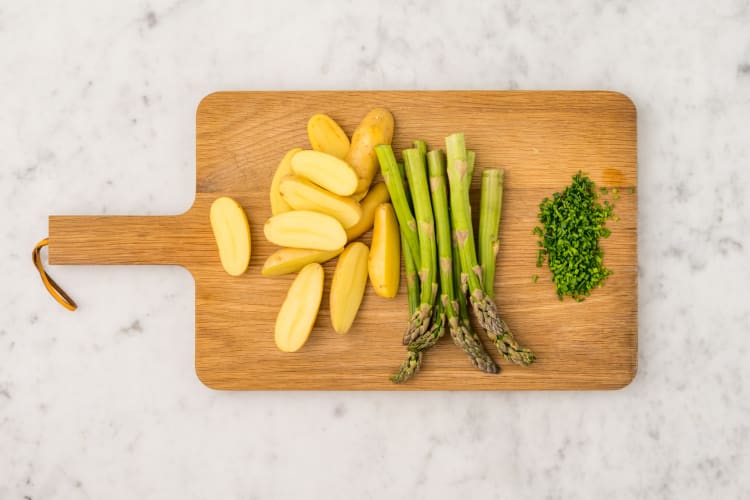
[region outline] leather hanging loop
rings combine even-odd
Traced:
[[[41,256],[41,251],[49,242],[47,237],[38,242],[35,246],[32,252],[32,260],[39,273],[43,283],[50,294],[55,300],[68,310],[73,311],[77,310],[77,305],[73,299],[49,276],[44,268]]]

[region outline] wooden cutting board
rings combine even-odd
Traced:
[[[51,264],[172,264],[185,266],[195,278],[195,359],[197,375],[204,384],[215,389],[364,389],[375,390],[616,389],[627,385],[635,375],[637,358],[637,198],[629,189],[637,186],[636,109],[626,96],[612,92],[397,91],[331,92],[221,92],[208,95],[198,105],[196,120],[196,196],[192,208],[177,216],[52,216],[49,220],[49,260]],[[447,335],[426,355],[422,370],[410,383],[396,387],[388,379],[406,355],[400,340],[408,317],[403,279],[399,296],[391,301],[379,297],[369,288],[354,326],[348,335],[340,336],[331,329],[327,297],[335,261],[326,264],[326,289],[318,320],[307,344],[296,354],[281,353],[275,348],[273,331],[276,315],[294,275],[266,279],[259,274],[264,261],[276,248],[264,240],[262,225],[270,215],[268,191],[275,168],[286,151],[296,146],[307,148],[306,121],[313,113],[329,113],[350,135],[364,114],[376,105],[389,108],[395,117],[394,149],[398,152],[420,137],[434,147],[444,147],[443,138],[454,131],[465,131],[468,147],[477,151],[477,170],[472,188],[476,204],[481,168],[502,166],[506,171],[496,294],[497,306],[520,341],[535,351],[539,360],[525,369],[500,361],[502,374],[490,375],[476,371]],[[615,273],[583,303],[557,299],[547,268],[535,268],[537,241],[533,234],[540,200],[565,187],[580,168],[599,185],[620,190],[615,211],[620,220],[608,223],[613,235],[603,243],[606,264]],[[217,196],[235,197],[245,208],[251,224],[252,254],[249,270],[242,277],[231,277],[222,270],[209,224],[208,207]],[[501,360],[492,344],[483,340],[496,359]]]

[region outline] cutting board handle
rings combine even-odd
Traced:
[[[185,219],[184,214],[173,216],[49,216],[49,235],[48,258],[50,264],[173,264],[180,265],[187,262],[195,243],[190,231],[181,222]]]

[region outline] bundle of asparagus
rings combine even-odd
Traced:
[[[391,379],[395,383],[405,382],[419,371],[425,351],[437,343],[447,328],[455,344],[467,354],[472,365],[486,373],[497,373],[499,369],[470,325],[468,303],[470,303],[482,326],[505,358],[521,365],[527,365],[535,360],[532,352],[519,346],[506,324],[500,317],[492,300],[496,257],[499,245],[497,237],[502,202],[503,170],[487,169],[483,174],[480,220],[480,263],[477,262],[469,199],[469,187],[473,172],[474,152],[466,152],[463,134],[454,134],[446,138],[447,162],[442,151],[434,150],[428,153],[425,141],[414,141],[414,147],[403,151],[404,167],[398,163],[391,147],[383,144],[374,148],[400,225],[408,291],[410,319],[403,340],[407,347],[407,358]]]

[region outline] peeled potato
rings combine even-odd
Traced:
[[[217,245],[222,266],[227,273],[233,276],[239,276],[245,272],[249,264],[251,249],[251,242],[248,219],[242,207],[234,200],[228,197],[220,197],[213,202],[210,209],[210,222]]]
[[[343,247],[346,243],[346,234],[340,222],[331,216],[312,211],[300,210],[294,210],[274,216],[267,220],[264,226],[264,233],[267,240],[277,245],[285,247],[302,248],[322,250],[336,250]]]
[[[272,181],[270,191],[270,198],[272,214],[275,215],[292,210],[292,208],[283,198],[280,192],[280,184],[284,177],[292,174],[291,165],[291,158],[298,152],[302,150],[301,148],[294,148],[286,153],[277,168]]]
[[[372,286],[377,294],[386,298],[394,298],[398,291],[401,271],[400,264],[400,239],[399,226],[392,205],[388,203],[384,203],[376,207],[372,238],[368,260],[368,272]]]
[[[346,134],[336,122],[330,117],[324,114],[316,114],[309,119],[307,126],[308,136],[312,149],[316,151],[320,151],[342,159],[347,155],[350,145],[350,141]]]
[[[329,154],[317,151],[304,150],[295,154],[291,159],[292,171],[297,174],[332,192],[341,196],[351,196],[357,187],[357,175],[351,166],[341,159]]]
[[[367,263],[369,250],[366,245],[360,242],[355,242],[348,245],[338,259],[331,286],[329,303],[332,326],[337,333],[343,334],[349,331],[360,307],[364,295],[367,278]]]
[[[292,273],[298,271],[310,263],[321,263],[329,260],[340,254],[344,248],[330,251],[296,248],[281,248],[268,257],[262,269],[263,276],[277,276]]]
[[[280,309],[275,325],[275,343],[280,350],[286,352],[294,352],[300,349],[307,341],[314,325],[322,298],[324,281],[324,271],[321,265],[317,263],[311,263],[304,267],[294,280]]]
[[[348,241],[352,241],[362,235],[372,227],[375,215],[375,211],[378,205],[388,202],[390,198],[389,193],[384,182],[379,182],[371,187],[369,191],[360,204],[362,212],[362,216],[358,223],[346,229]]]

